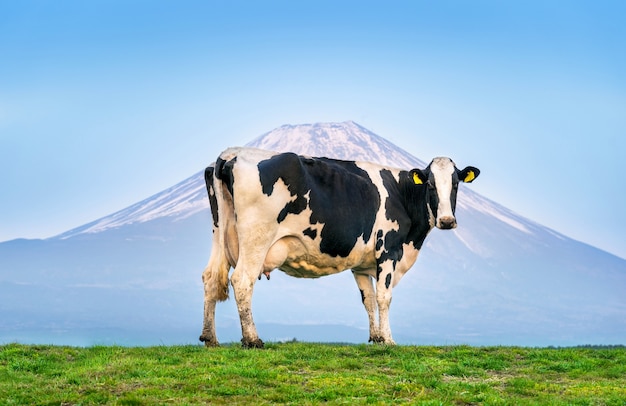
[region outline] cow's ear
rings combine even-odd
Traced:
[[[481,171],[477,168],[470,166],[469,166],[464,169],[460,171],[459,171],[458,175],[460,180],[466,183],[471,183],[475,178],[479,176],[480,172]]]
[[[426,183],[428,179],[428,177],[422,170],[418,169],[412,169],[409,174],[414,184],[419,185]]]

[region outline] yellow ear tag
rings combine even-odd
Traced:
[[[475,172],[470,170],[466,176],[464,180],[465,183],[468,183],[475,179]]]
[[[417,185],[423,184],[422,180],[421,180],[417,174],[418,173],[414,173],[413,176],[414,183]]]

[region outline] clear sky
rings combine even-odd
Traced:
[[[203,169],[224,147],[243,144],[279,125],[353,120],[426,161],[437,155],[451,156],[459,166],[475,165],[483,172],[471,188],[518,213],[569,236],[626,258],[626,195],[623,184],[626,145],[626,1],[529,1],[417,1],[259,1],[83,0],[42,1],[0,1],[0,240],[49,237],[109,214],[160,191]]]

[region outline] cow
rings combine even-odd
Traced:
[[[394,345],[388,318],[393,289],[416,260],[427,234],[435,227],[446,230],[456,228],[455,207],[459,182],[472,182],[481,172],[471,165],[460,171],[451,159],[443,157],[434,158],[426,168],[404,170],[366,162],[351,161],[274,152],[251,148],[238,147],[225,150],[205,172],[213,223],[213,242],[209,261],[202,275],[204,287],[204,323],[200,339],[208,347],[219,345],[215,331],[215,302],[227,300],[229,292],[229,270],[235,268],[230,278],[241,322],[243,346],[260,348],[264,345],[257,333],[251,310],[251,299],[255,282],[276,268],[294,277],[314,278],[351,270],[359,289],[369,322],[369,342]]]

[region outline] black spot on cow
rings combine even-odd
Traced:
[[[270,197],[273,192],[274,186],[279,179],[282,179],[292,196],[302,194],[302,187],[307,186],[299,179],[301,172],[301,164],[298,155],[291,153],[282,153],[265,160],[258,162],[259,175],[263,193]]]
[[[383,232],[382,230],[378,230],[376,237],[376,244],[375,248],[377,252],[378,251],[382,248],[384,241],[382,237],[383,237]]]
[[[387,275],[385,281],[385,287],[388,289],[391,283],[392,278],[392,274],[390,273],[388,274]]]
[[[281,222],[290,214],[300,214],[308,205],[311,211],[309,220],[310,224],[322,224],[320,247],[321,252],[334,257],[338,256],[347,257],[352,250],[360,236],[368,243],[372,232],[377,212],[380,206],[380,194],[367,173],[351,161],[332,160],[327,158],[305,158],[292,153],[283,153],[259,162],[258,167],[263,193],[269,196],[273,193],[275,183],[281,179],[295,199],[287,203],[278,215],[277,221]]]
[[[309,227],[310,228],[305,229],[303,232],[304,235],[307,236],[313,240],[316,238],[317,234],[317,230],[315,230]]]
[[[378,238],[380,239],[377,239],[375,248],[377,252],[378,251],[383,247],[384,242],[382,238]]]
[[[361,289],[359,289],[361,297],[362,303],[364,303],[365,299],[365,295],[363,290]]]
[[[282,179],[291,195],[297,197],[292,201],[288,202],[278,215],[277,220],[280,224],[288,214],[300,214],[307,206],[306,192],[308,191],[306,183],[300,178],[302,171],[300,159],[295,153],[283,153],[275,156],[267,160],[262,161],[258,164],[260,180],[263,193],[269,196],[273,193],[274,186],[279,179]]]
[[[286,204],[277,217],[277,221],[280,223],[285,219],[288,214],[298,214],[302,212],[307,206],[307,202],[306,198],[302,196],[298,196],[295,200],[290,202]]]

